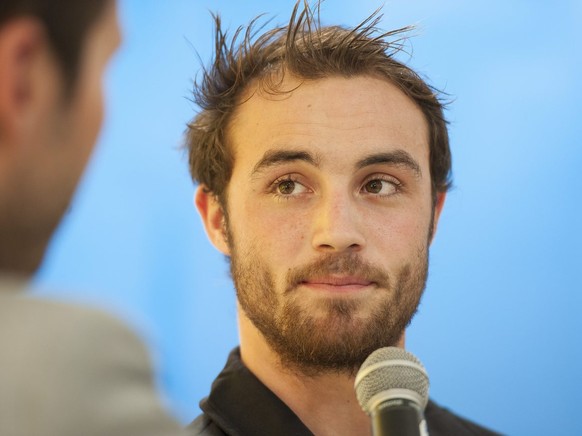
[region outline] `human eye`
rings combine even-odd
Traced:
[[[291,175],[287,175],[274,181],[271,186],[271,192],[275,195],[279,197],[287,197],[297,196],[302,194],[308,191],[308,189],[294,177]]]
[[[362,187],[362,191],[366,194],[381,196],[389,196],[398,193],[402,184],[396,179],[389,176],[383,175],[381,176],[374,176],[370,178],[366,181]]]

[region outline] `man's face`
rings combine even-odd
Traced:
[[[49,238],[66,210],[91,153],[102,123],[103,113],[102,81],[106,65],[119,43],[120,37],[115,2],[111,0],[87,32],[80,57],[77,76],[70,93],[66,94],[61,70],[46,40],[37,47],[36,55],[31,58],[26,74],[30,98],[26,102],[28,110],[27,125],[19,139],[19,154],[12,168],[13,176],[2,200],[4,208],[13,212],[0,213],[3,240],[8,248],[2,250],[1,261],[2,267],[13,272],[30,273],[38,266]]]
[[[286,364],[308,374],[331,370],[353,372],[371,352],[380,347],[397,344],[416,309],[426,282],[428,247],[432,227],[442,204],[438,202],[435,218],[432,201],[427,123],[418,107],[394,85],[372,77],[329,78],[301,83],[287,76],[284,89],[295,89],[289,94],[274,96],[256,91],[235,113],[227,135],[234,152],[234,169],[228,188],[226,230],[233,277],[241,309]]]

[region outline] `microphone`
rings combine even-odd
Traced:
[[[429,380],[425,369],[419,360],[412,354],[400,348],[394,347],[385,347],[375,351],[365,360],[357,374],[355,381],[356,396],[361,407],[371,418],[373,436],[429,436],[423,414],[428,400]]]

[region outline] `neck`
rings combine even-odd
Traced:
[[[307,376],[283,366],[278,356],[269,346],[262,335],[239,308],[239,323],[241,358],[247,368],[266,386],[285,403],[316,436],[327,436],[370,435],[370,419],[362,410],[357,401],[354,388],[354,376],[335,372],[326,373],[314,376]]]

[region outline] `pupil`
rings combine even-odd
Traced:
[[[382,184],[381,181],[377,180],[373,180],[373,181],[368,182],[368,192],[375,193],[376,193],[380,192],[382,188]]]
[[[281,194],[290,194],[294,191],[295,183],[294,181],[288,180],[289,181],[284,181],[279,184],[279,190]]]

